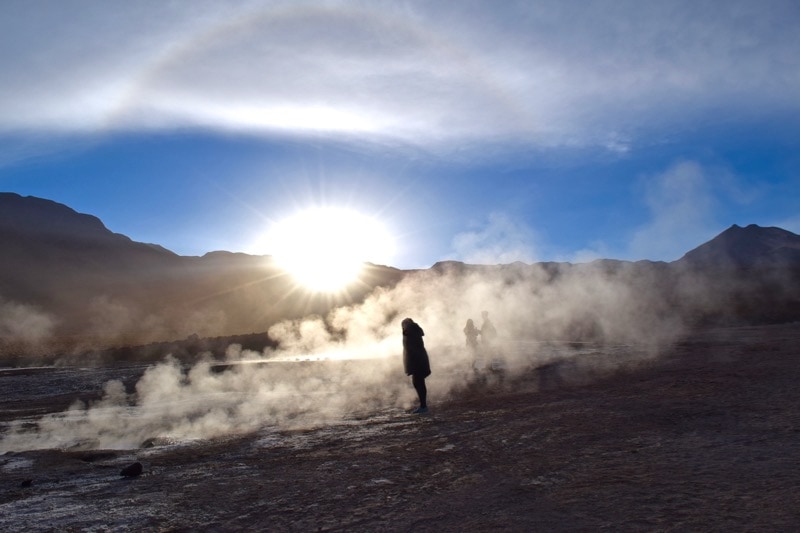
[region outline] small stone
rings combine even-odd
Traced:
[[[141,475],[143,471],[143,467],[140,462],[136,462],[127,466],[121,470],[120,475],[124,477],[135,477]]]

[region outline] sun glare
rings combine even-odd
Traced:
[[[393,239],[383,225],[375,219],[352,210],[332,207],[319,207],[301,211],[279,222],[272,227],[267,238],[267,252],[275,259],[279,266],[291,274],[298,283],[311,290],[321,292],[334,292],[344,289],[348,284],[357,280],[365,262],[388,264],[393,252]]]

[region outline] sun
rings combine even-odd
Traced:
[[[350,209],[334,207],[315,207],[300,211],[289,217],[274,224],[267,236],[265,246],[278,265],[292,275],[296,282],[308,289],[317,292],[334,292],[342,290],[349,284],[357,280],[365,262],[389,264],[394,248],[393,239],[382,223],[376,219]]]

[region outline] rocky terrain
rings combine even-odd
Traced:
[[[184,442],[152,441],[139,448],[123,450],[72,448],[8,451],[0,457],[0,529],[8,531],[234,531],[796,531],[800,525],[797,487],[800,480],[800,324],[699,329],[666,346],[655,359],[617,366],[614,371],[592,376],[574,372],[581,362],[558,363],[530,369],[502,382],[493,379],[442,394],[430,385],[431,413],[425,416],[410,415],[399,405],[354,411],[326,424],[295,425],[291,430],[265,426],[246,432]],[[96,397],[101,383],[116,374],[124,380],[135,380],[140,369],[129,367],[82,373],[80,383],[59,381],[58,369],[6,369],[0,376],[2,421],[34,420],[48,412],[60,412],[75,399]],[[124,467],[139,462],[143,473],[130,477],[119,475]],[[594,357],[615,357],[615,346],[595,350]]]
[[[337,295],[310,294],[293,285],[269,258],[220,251],[190,258],[110,232],[98,219],[47,200],[0,192],[0,478],[0,529],[12,531],[231,531],[235,530],[324,531],[796,531],[800,526],[797,494],[800,466],[800,237],[783,229],[735,225],[673,262],[599,260],[583,264],[558,263],[471,265],[447,260],[417,272],[368,265],[359,283]],[[428,381],[431,412],[423,416],[409,414],[417,399],[399,365],[399,321],[408,315],[424,326],[434,372]],[[463,324],[488,309],[500,333],[501,369],[475,376],[464,348]]]

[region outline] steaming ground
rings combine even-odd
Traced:
[[[0,441],[0,452],[53,448],[72,449],[136,449],[148,442],[184,442],[251,432],[267,427],[284,430],[317,427],[340,423],[344,419],[391,409],[410,409],[418,399],[402,373],[400,357],[365,358],[347,351],[327,352],[303,356],[261,357],[232,346],[228,351],[229,360],[223,364],[209,359],[188,368],[173,359],[157,365],[132,365],[116,369],[96,368],[51,368],[9,369],[0,373],[3,397],[15,399],[6,414],[18,413],[18,419],[9,421]],[[592,343],[506,341],[482,358],[481,379],[498,385],[547,364],[558,364],[559,372],[553,379],[585,382],[624,366],[641,364],[643,353],[632,346],[600,347]],[[475,357],[459,347],[440,347],[430,349],[435,355],[434,372],[427,384],[443,399],[456,395],[476,382]],[[62,392],[66,410],[39,416],[39,409],[32,407],[55,390]]]
[[[726,530],[791,531],[800,525],[796,494],[800,473],[799,324],[728,328],[697,332],[664,347],[657,359],[646,346],[628,344],[506,343],[513,367],[505,381],[468,382],[460,365],[436,367],[430,383],[432,415],[420,417],[406,414],[414,395],[398,364],[398,356],[371,359],[237,363],[218,368],[206,362],[189,369],[174,364],[110,369],[38,368],[7,370],[0,375],[3,423],[19,422],[4,428],[0,491],[0,528],[6,530],[99,529],[413,530]],[[137,478],[120,478],[120,469],[134,461],[142,462],[145,472]],[[461,359],[436,348],[431,349],[433,360]],[[63,411],[77,399],[87,407]],[[296,381],[292,387],[280,386],[288,376]]]
[[[641,270],[635,275],[601,265],[555,270],[510,265],[476,275],[453,264],[407,276],[392,289],[377,289],[359,305],[334,309],[328,316],[278,323],[267,332],[280,348],[253,352],[235,345],[188,366],[170,358],[158,364],[87,368],[65,365],[0,370],[0,467],[4,472],[0,501],[3,529],[77,528],[320,529],[633,529],[712,529],[720,527],[720,509],[761,529],[774,514],[777,526],[799,523],[787,499],[797,481],[798,419],[796,347],[800,338],[796,327],[718,330],[684,339],[688,330],[675,305],[692,286],[677,285],[671,302],[658,289],[658,271]],[[402,370],[400,321],[408,315],[424,327],[434,375],[428,380],[431,417],[410,417],[417,397]],[[487,309],[501,336],[498,346],[484,358],[495,370],[477,378],[461,332],[468,317],[479,321]],[[135,460],[146,467],[141,478],[121,480],[118,471]]]
[[[142,370],[141,376],[106,380],[99,396],[77,399],[66,411],[10,424],[0,442],[0,452],[48,448],[134,449],[149,439],[187,441],[250,432],[265,427],[287,429],[316,427],[335,422],[348,415],[388,408],[408,409],[417,400],[400,367],[401,338],[399,324],[404,316],[413,317],[426,331],[425,341],[431,354],[433,373],[428,385],[444,399],[468,386],[473,376],[472,355],[464,349],[463,326],[468,318],[479,318],[486,309],[501,335],[497,353],[487,353],[487,362],[500,354],[504,377],[511,380],[531,369],[562,359],[570,361],[562,372],[575,374],[571,379],[588,381],[616,369],[650,361],[667,344],[679,336],[684,327],[656,296],[648,295],[645,278],[641,287],[629,278],[615,280],[599,268],[588,267],[577,273],[567,269],[553,281],[545,269],[512,265],[479,274],[446,267],[438,271],[424,271],[407,277],[391,289],[377,289],[361,304],[334,309],[328,316],[281,322],[269,328],[268,336],[280,347],[253,353],[231,345],[226,352],[227,369],[223,372],[210,356],[189,368],[172,359]],[[593,339],[586,343],[558,342],[558,339]],[[587,350],[597,352],[591,357],[582,357]]]

